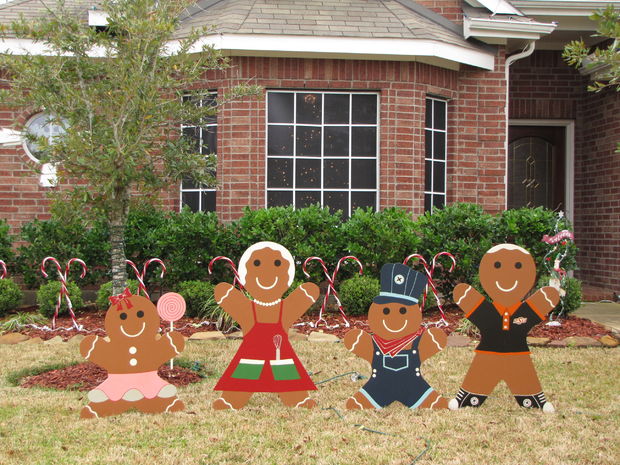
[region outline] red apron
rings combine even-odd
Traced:
[[[243,341],[236,354],[214,389],[218,391],[265,392],[283,392],[317,390],[316,387],[296,355],[289,341],[288,336],[281,323],[283,303],[280,304],[278,323],[258,323],[254,301],[252,307],[255,323],[248,333],[244,335]]]

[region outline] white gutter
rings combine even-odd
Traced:
[[[535,40],[540,39],[542,35],[550,34],[557,26],[556,22],[548,23],[544,23],[533,21],[507,20],[502,19],[469,17],[465,15],[464,20],[464,37],[467,38],[471,37],[480,38],[488,37],[510,39],[522,39]]]
[[[506,58],[505,65],[506,98],[505,103],[505,139],[504,143],[505,155],[505,178],[504,182],[505,188],[505,202],[504,209],[507,209],[508,197],[508,181],[507,177],[508,173],[508,154],[509,120],[509,95],[510,83],[509,79],[510,73],[510,66],[515,62],[523,58],[530,56],[534,52],[535,46],[535,41],[531,40],[526,46],[522,52],[510,56]]]

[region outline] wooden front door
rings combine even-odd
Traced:
[[[508,208],[533,207],[541,206],[554,210],[565,210],[565,128],[552,126],[545,127],[531,126],[510,126],[509,131],[508,164]]]

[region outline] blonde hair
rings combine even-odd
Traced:
[[[295,262],[291,253],[283,246],[274,242],[268,241],[263,241],[254,244],[247,249],[240,258],[238,274],[242,285],[245,286],[247,273],[247,263],[255,251],[267,248],[276,251],[280,252],[284,260],[285,260],[289,263],[288,274],[288,286],[290,287],[294,279],[295,271]]]

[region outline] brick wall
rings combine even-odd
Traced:
[[[461,0],[416,0],[416,3],[420,4],[440,14],[451,21],[460,24],[463,22],[463,11],[462,9]]]

